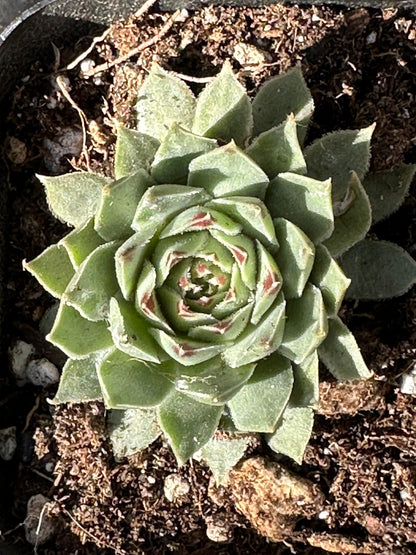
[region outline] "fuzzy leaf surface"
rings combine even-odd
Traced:
[[[280,417],[283,412],[292,392],[293,382],[293,373],[290,361],[274,352],[271,356],[259,362],[254,373],[247,383],[228,403],[231,416],[236,427],[239,431],[256,432],[273,432]]]
[[[56,394],[51,403],[55,405],[71,402],[79,403],[102,399],[102,394],[96,371],[96,364],[97,358],[94,353],[83,359],[79,360],[68,359],[63,367],[58,389]]]
[[[334,229],[331,189],[331,180],[321,181],[293,173],[282,173],[272,180],[267,193],[266,202],[272,216],[286,218],[299,227],[315,244],[331,236]]]
[[[139,90],[136,106],[137,120],[137,131],[151,136],[161,142],[174,122],[178,123],[191,130],[194,115],[195,105],[195,98],[191,91],[183,81],[163,69],[154,63],[148,76]]]
[[[117,132],[117,139],[115,151],[114,173],[117,180],[132,175],[142,169],[149,171],[152,162],[155,154],[159,146],[159,141],[153,137],[119,125]]]
[[[91,252],[101,245],[104,241],[94,229],[94,218],[91,218],[82,225],[73,230],[62,239],[59,243],[65,247],[72,262],[74,268],[78,268]]]
[[[300,465],[302,463],[304,452],[312,434],[314,414],[313,409],[308,407],[287,407],[283,416],[281,423],[273,434],[267,438],[268,444],[275,452],[283,454],[291,458]]]
[[[226,475],[239,461],[244,455],[249,443],[249,437],[234,437],[223,437],[219,438],[215,437],[211,438],[204,446],[201,451],[202,458],[209,467],[218,486],[222,482]]]
[[[245,89],[238,81],[233,72],[230,64],[225,62],[221,71],[203,90],[197,99],[195,115],[193,126],[193,132],[207,137],[218,138],[225,142],[233,140],[240,146],[244,146],[245,141],[250,134],[253,124],[251,104]]]
[[[76,172],[57,176],[37,176],[45,188],[48,205],[54,216],[63,222],[75,227],[81,226],[84,222],[94,216],[100,201],[102,188],[110,181],[108,178],[98,175],[87,173]]]
[[[329,133],[318,139],[305,149],[304,153],[309,175],[314,178],[320,180],[332,179],[332,191],[334,201],[340,201],[344,199],[352,170],[356,173],[359,179],[363,179],[369,168],[370,156],[370,142],[375,125],[357,130],[345,130]]]
[[[372,222],[376,223],[388,217],[400,207],[408,193],[410,185],[416,172],[416,165],[401,165],[393,169],[376,173],[368,174],[363,181],[363,185],[369,197],[372,210]]]
[[[151,408],[149,409],[140,409],[110,410],[108,414],[108,429],[114,455],[118,460],[130,456],[147,447],[160,435],[161,431],[158,425],[156,410]]]
[[[366,239],[358,243],[342,256],[340,263],[342,269],[352,279],[351,284],[347,292],[347,297],[365,300],[375,300],[395,297],[406,293],[416,282],[416,262],[407,252],[396,244],[385,241],[376,241]]]
[[[325,340],[318,349],[318,354],[320,359],[332,374],[340,381],[344,381],[360,379],[367,379],[372,375],[365,363],[358,346],[354,337],[339,317],[328,320],[328,333]]]
[[[172,391],[165,399],[158,409],[159,423],[163,431],[166,435],[177,460],[180,465],[186,462],[193,454],[204,446],[214,434],[219,422],[223,408],[222,406],[214,406],[200,403],[189,397],[177,391]]]
[[[316,350],[300,364],[293,364],[294,385],[290,401],[291,406],[303,407],[309,407],[316,408],[319,400],[319,358]]]
[[[253,110],[254,126],[253,135],[256,136],[265,131],[282,123],[291,114],[293,114],[298,125],[298,132],[300,141],[303,142],[306,134],[308,124],[313,112],[313,100],[304,80],[300,69],[296,67],[283,74],[269,80],[261,87],[253,101]]]
[[[74,268],[65,248],[61,244],[56,244],[50,246],[34,259],[29,262],[23,262],[24,269],[30,272],[35,277],[45,290],[55,297],[60,299],[74,274]]]

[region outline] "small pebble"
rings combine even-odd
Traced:
[[[318,518],[322,520],[327,520],[330,514],[328,510],[323,510],[318,514]]]
[[[366,43],[369,44],[374,44],[376,42],[377,38],[377,34],[376,32],[372,32],[367,36],[366,41]]]
[[[94,68],[96,64],[95,63],[92,59],[88,58],[86,58],[81,62],[80,67],[80,69],[82,73],[86,73],[90,71]]]
[[[401,393],[412,395],[416,395],[416,365],[407,373],[402,375],[401,380],[401,384],[400,389]]]
[[[206,529],[206,534],[209,539],[214,542],[220,543],[221,542],[229,542],[233,537],[233,527],[230,523],[226,516],[219,514],[216,514],[205,517]]]
[[[16,378],[17,386],[23,386],[28,380],[26,371],[28,363],[30,359],[35,353],[35,347],[27,342],[18,339],[14,345],[9,352],[11,363],[12,370]]]
[[[0,458],[6,461],[10,461],[13,457],[15,453],[17,447],[16,432],[16,427],[14,426],[0,430]]]
[[[187,499],[187,495],[190,490],[189,482],[177,474],[170,474],[165,478],[164,485],[164,493],[167,499],[171,502],[183,502]]]
[[[56,533],[56,526],[52,519],[48,516],[45,505],[51,500],[38,493],[30,498],[27,505],[27,515],[24,521],[25,536],[28,543],[35,546],[44,544]]]
[[[55,365],[49,361],[45,358],[30,361],[27,367],[27,376],[29,380],[32,384],[36,386],[47,387],[58,382],[60,377],[59,372]]]

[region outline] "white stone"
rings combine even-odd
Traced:
[[[376,42],[377,38],[377,34],[376,32],[372,32],[367,36],[366,41],[366,43],[369,44],[374,44]]]
[[[35,353],[35,347],[32,345],[22,340],[18,340],[10,350],[9,352],[11,363],[12,371],[16,378],[17,385],[21,386],[28,382],[26,371],[28,363],[30,359]]]
[[[13,457],[17,447],[16,432],[16,427],[11,427],[0,430],[0,458],[6,461],[10,461]]]
[[[405,394],[416,395],[416,365],[407,373],[402,375],[401,382],[400,391]]]
[[[58,382],[60,375],[58,370],[55,365],[45,358],[30,361],[27,367],[27,376],[29,380],[33,385],[38,386],[47,387]]]
[[[205,517],[206,529],[206,534],[209,539],[214,542],[228,542],[232,539],[233,533],[233,527],[228,520],[227,517],[220,514],[216,514]]]
[[[27,515],[24,521],[25,536],[28,543],[35,546],[42,545],[47,541],[55,534],[56,530],[55,524],[47,513],[47,504],[50,500],[42,495],[38,494],[30,498],[27,505]]]
[[[65,160],[69,157],[77,156],[81,153],[83,145],[83,135],[81,130],[76,128],[64,128],[56,134],[53,140],[46,138],[43,142],[44,152],[45,150],[44,161],[47,170],[55,174],[61,172],[64,167],[63,160]]]
[[[80,65],[80,69],[82,73],[87,73],[92,70],[95,66],[96,65],[94,61],[95,60],[93,60],[89,58],[85,58],[81,63]]]
[[[164,485],[164,493],[167,499],[171,502],[181,502],[185,501],[190,490],[190,486],[187,480],[183,478],[177,474],[170,474],[165,478]]]
[[[322,520],[326,520],[328,519],[330,514],[328,510],[323,510],[318,514],[318,518]]]

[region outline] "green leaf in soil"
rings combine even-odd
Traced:
[[[290,400],[290,405],[298,407],[308,407],[317,408],[319,397],[319,360],[317,351],[316,350],[300,364],[293,364],[294,384],[292,394]]]
[[[157,422],[157,416],[156,409],[152,408],[143,409],[141,408],[137,409],[115,410],[110,410],[107,419],[109,435],[114,455],[119,460],[132,455],[148,447],[161,434],[161,430]]]
[[[124,177],[132,175],[142,169],[149,171],[152,162],[154,158],[155,153],[159,146],[159,141],[151,136],[125,127],[120,125],[117,131],[117,139],[115,153],[114,171],[116,179],[120,179]]]
[[[202,458],[209,467],[213,475],[217,485],[220,485],[226,475],[239,461],[244,455],[250,441],[248,437],[237,437],[214,437],[209,440],[201,450]]]
[[[269,445],[275,452],[283,454],[291,458],[299,464],[302,464],[303,455],[312,433],[313,426],[314,412],[312,408],[306,407],[287,407],[285,411],[280,424],[272,435],[269,436],[267,440]]]
[[[110,182],[109,178],[89,173],[76,172],[57,176],[37,176],[45,188],[48,205],[53,215],[63,222],[75,227],[82,225],[95,214],[100,201],[102,188]]]
[[[365,239],[354,246],[340,259],[340,264],[343,270],[351,279],[351,284],[346,294],[348,298],[371,300],[390,298],[402,295],[408,291],[416,282],[416,262],[407,252],[396,244],[385,241],[378,241]]]
[[[102,394],[96,370],[97,355],[94,353],[83,359],[78,360],[68,359],[63,368],[59,384],[58,390],[51,404],[55,405],[72,402],[79,403],[102,399]]]

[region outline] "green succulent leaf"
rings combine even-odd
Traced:
[[[94,353],[81,360],[68,359],[63,367],[58,389],[56,394],[51,403],[55,405],[72,402],[79,403],[102,399],[102,394],[96,370],[97,354]]]
[[[131,235],[131,225],[137,209],[137,205],[144,193],[153,182],[149,175],[143,170],[139,170],[137,173],[123,178],[105,186],[102,190],[101,200],[95,215],[95,229],[102,238],[107,241],[126,239]]]
[[[279,175],[271,181],[267,194],[266,203],[273,217],[284,217],[299,227],[315,244],[331,236],[334,229],[333,213],[330,180],[320,181],[304,176],[292,173],[284,173]]]
[[[332,132],[315,141],[305,149],[304,153],[308,170],[308,175],[319,180],[332,179],[332,192],[334,201],[342,201],[346,194],[352,171],[356,173],[359,179],[363,179],[369,168],[370,156],[370,140],[375,127],[374,124],[368,127],[358,130],[345,130]]]
[[[85,358],[92,353],[101,350],[105,349],[113,345],[111,335],[107,328],[107,323],[104,321],[93,321],[83,318],[79,312],[74,308],[66,304],[64,298],[61,302],[54,324],[51,331],[46,338],[53,344],[58,347],[68,356],[74,359]]]
[[[175,381],[176,390],[204,404],[219,405],[223,405],[237,393],[251,377],[255,368],[255,364],[247,364],[235,369],[230,369],[219,355],[210,360],[202,363],[191,366],[184,366],[180,364],[175,365],[176,376]]]
[[[150,188],[146,191],[138,205],[132,224],[132,228],[142,234],[147,231],[149,236],[153,236],[169,219],[190,207],[209,201],[211,197],[204,189],[180,185],[159,185]]]
[[[262,133],[254,139],[251,145],[247,148],[246,153],[263,169],[271,180],[280,173],[288,172],[297,173],[302,175],[306,173],[306,164],[298,138],[297,129],[295,118],[291,114],[285,122]]]
[[[165,227],[160,236],[161,239],[191,231],[196,231],[205,229],[212,230],[218,230],[230,235],[238,235],[242,230],[242,226],[221,212],[209,207],[197,205],[184,211],[173,218],[169,224]]]
[[[325,340],[318,349],[319,358],[328,369],[338,380],[343,381],[362,379],[368,379],[372,374],[365,363],[354,337],[339,317],[328,320],[328,333]]]
[[[366,239],[358,243],[340,258],[340,264],[344,272],[351,277],[351,284],[347,292],[347,297],[365,300],[375,300],[395,297],[406,293],[416,282],[416,262],[406,251],[397,245],[386,241],[376,241]]]
[[[140,317],[133,304],[121,298],[113,298],[110,300],[109,323],[109,327],[115,346],[121,351],[139,360],[159,363],[161,358],[161,353],[160,349],[148,331],[148,327],[145,321]]]
[[[302,463],[304,452],[312,434],[314,413],[312,408],[306,407],[287,407],[285,411],[280,424],[274,433],[268,437],[268,443],[271,448],[278,453],[283,454],[291,458],[300,465]]]
[[[269,355],[278,349],[282,340],[285,323],[285,303],[283,295],[279,294],[271,307],[264,316],[260,323],[256,325],[250,324],[233,345],[225,349],[223,356],[224,360],[230,367],[235,368],[251,362],[255,362]]]
[[[234,140],[239,146],[243,146],[251,131],[253,124],[251,104],[245,89],[237,80],[232,70],[230,63],[226,62],[220,72],[203,90],[197,100],[193,130],[197,134],[218,139],[227,142]]]
[[[312,354],[305,359],[301,364],[293,364],[294,384],[292,394],[290,400],[290,405],[298,407],[311,407],[316,409],[319,401],[319,359],[316,349]]]
[[[149,331],[165,352],[174,360],[185,366],[191,366],[208,360],[214,357],[224,350],[224,346],[220,344],[208,344],[204,342],[192,340],[187,337],[173,336],[160,329],[153,328]]]
[[[259,362],[254,373],[248,381],[228,403],[231,416],[236,427],[239,431],[256,432],[273,432],[279,419],[283,412],[292,392],[293,382],[293,374],[290,362],[285,358],[274,352],[271,356]]]
[[[77,269],[90,253],[94,250],[105,242],[99,234],[94,230],[94,218],[91,218],[83,224],[73,230],[62,239],[60,240],[59,244],[64,246],[66,250],[74,268]]]
[[[234,196],[230,198],[218,198],[213,200],[206,204],[206,206],[215,208],[231,217],[241,225],[243,232],[269,246],[276,247],[278,246],[273,222],[269,212],[266,206],[261,200],[254,197],[244,197]]]
[[[283,339],[279,349],[279,352],[297,364],[302,363],[322,342],[326,337],[328,321],[321,292],[318,288],[313,285],[308,283],[304,290],[302,297],[298,299],[292,299],[287,302],[286,313],[287,320],[285,327]]]
[[[159,183],[171,183],[186,184],[188,175],[188,170],[190,162],[197,157],[216,148],[217,144],[217,140],[202,137],[184,129],[177,124],[173,125],[166,135],[155,155],[151,170],[152,177]]]
[[[159,141],[151,136],[125,127],[120,125],[117,131],[117,139],[115,151],[114,173],[117,180],[118,180],[136,173],[142,169],[149,171],[152,162],[155,154],[159,146]]]
[[[163,431],[168,438],[169,442],[179,464],[185,463],[193,454],[204,446],[212,437],[217,427],[222,413],[223,407],[204,404],[196,401],[190,397],[174,390],[166,397],[158,409],[159,423]]]
[[[279,268],[271,254],[265,249],[261,243],[257,241],[258,267],[258,271],[255,298],[255,302],[251,319],[252,324],[258,324],[266,312],[274,302],[282,287],[283,279]]]
[[[284,277],[283,282],[283,290],[286,299],[297,298],[301,296],[308,281],[314,263],[315,251],[314,245],[301,229],[289,221],[283,218],[278,218],[274,220],[276,232],[280,247],[275,256],[279,269]]]
[[[253,136],[256,136],[285,121],[287,117],[293,114],[298,125],[298,133],[300,142],[303,142],[306,134],[308,124],[313,112],[313,100],[303,77],[300,69],[296,67],[283,74],[275,77],[267,81],[259,90],[253,101],[253,111],[254,125]]]
[[[241,150],[231,141],[229,144],[202,155],[192,161],[189,167],[188,185],[192,187],[203,187],[212,197],[237,196],[251,196],[263,198],[269,182],[268,178],[261,168],[256,164]]]
[[[359,241],[365,237],[371,225],[371,208],[369,199],[357,175],[353,173],[350,179],[345,197],[342,201],[334,203],[335,224],[333,234],[324,243],[332,256],[336,258],[340,256]]]
[[[47,248],[38,256],[30,262],[23,261],[23,268],[30,272],[47,291],[56,298],[61,298],[61,297],[74,274],[74,268],[66,250],[61,244],[55,244]]]
[[[150,243],[153,235],[149,228],[145,228],[136,232],[120,246],[115,255],[115,267],[117,280],[121,291],[126,300],[132,300],[139,275],[146,256],[148,252]]]
[[[108,408],[122,409],[151,407],[159,405],[173,387],[172,378],[174,374],[170,364],[164,363],[162,368],[157,364],[136,359],[114,348],[97,366],[97,371],[105,403]]]
[[[213,437],[207,442],[201,450],[202,458],[209,467],[217,484],[220,485],[226,475],[239,461],[244,455],[249,444],[249,437]]]
[[[108,316],[110,299],[117,292],[118,288],[114,265],[114,257],[120,243],[116,241],[112,241],[98,247],[87,257],[78,269],[65,290],[65,302],[78,310],[82,316],[90,320],[95,321],[102,320]]]
[[[156,278],[156,272],[155,268],[150,262],[146,260],[141,270],[139,280],[138,278],[136,291],[135,306],[138,313],[148,321],[157,327],[163,329],[168,332],[172,332],[171,328],[162,312],[155,294]]]
[[[405,165],[403,164],[393,169],[376,173],[368,174],[363,181],[363,185],[367,193],[371,203],[373,224],[386,218],[396,211],[402,204],[407,194],[416,171],[416,165]]]
[[[195,108],[195,99],[192,93],[185,83],[175,76],[154,63],[148,76],[139,90],[136,107],[137,119],[137,130],[162,142],[173,123],[178,123],[191,130]]]
[[[351,282],[351,279],[347,278],[342,270],[335,260],[331,256],[327,248],[322,245],[316,245],[315,258],[313,268],[310,277],[310,281],[320,289],[324,300],[326,311],[329,317],[336,316],[340,308],[342,301]]]
[[[157,416],[156,409],[151,408],[145,409],[110,410],[108,414],[108,429],[114,455],[118,460],[130,456],[147,447],[161,434],[161,430],[157,422]]]
[[[107,178],[96,174],[75,172],[58,176],[37,176],[45,188],[47,200],[49,208],[56,218],[72,226],[77,227],[81,225],[87,220],[94,216],[100,200],[102,188],[111,181]]]

